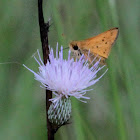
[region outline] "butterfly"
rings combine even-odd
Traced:
[[[84,55],[89,61],[90,62],[92,62],[96,56],[96,61],[100,59],[100,64],[105,64],[105,61],[108,57],[110,53],[111,49],[115,42],[117,38],[119,33],[119,29],[116,27],[114,28],[113,28],[98,35],[84,40],[78,41],[74,41],[70,42],[69,46],[71,51],[72,51],[74,55],[76,58],[80,58],[83,53]]]

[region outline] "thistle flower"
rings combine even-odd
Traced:
[[[58,126],[60,126],[66,123],[70,119],[71,113],[71,102],[69,97],[73,96],[74,97],[81,101],[86,103],[85,99],[90,99],[89,97],[85,96],[86,92],[93,89],[86,89],[89,87],[93,85],[105,74],[107,70],[98,78],[97,79],[97,74],[104,66],[103,67],[99,67],[99,61],[95,62],[95,64],[91,67],[89,67],[88,60],[85,60],[84,55],[81,56],[79,60],[77,58],[75,62],[73,58],[70,58],[70,53],[71,55],[70,49],[68,55],[68,59],[63,59],[63,48],[61,45],[61,51],[58,52],[58,45],[57,43],[56,50],[56,59],[54,56],[53,49],[50,49],[49,60],[48,60],[46,65],[44,65],[43,61],[42,61],[38,50],[38,54],[39,60],[34,56],[34,58],[39,65],[39,72],[36,73],[25,65],[22,65],[25,67],[34,74],[35,79],[41,83],[45,89],[51,90],[54,95],[54,98],[50,99],[52,103],[49,108],[48,113],[48,118],[50,122],[57,125]]]
[[[72,96],[83,102],[87,102],[86,101],[82,99],[90,99],[90,98],[85,96],[86,92],[93,89],[86,90],[88,89],[85,89],[95,84],[105,73],[103,74],[98,78],[97,77],[97,72],[101,70],[104,66],[103,67],[99,67],[99,61],[98,61],[90,68],[89,69],[88,61],[84,59],[84,55],[82,55],[80,59],[76,59],[76,61],[75,62],[73,58],[70,58],[70,53],[71,55],[70,49],[68,55],[68,59],[63,59],[63,48],[61,45],[61,50],[62,51],[58,52],[58,45],[57,43],[56,50],[56,57],[55,59],[52,47],[50,50],[49,59],[46,65],[44,65],[43,61],[42,61],[40,56],[39,51],[37,51],[38,53],[39,61],[37,60],[35,56],[34,57],[34,58],[39,65],[39,72],[37,73],[27,67],[28,66],[22,65],[25,67],[34,74],[36,80],[40,82],[46,89],[51,90],[55,97],[49,100],[52,101],[56,107],[58,103],[64,96],[64,98],[68,98],[71,96]]]

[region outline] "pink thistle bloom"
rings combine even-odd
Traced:
[[[50,62],[49,60],[45,66],[40,56],[39,51],[37,51],[38,53],[39,61],[38,61],[35,56],[34,58],[39,65],[39,72],[36,73],[32,70],[27,67],[28,66],[22,65],[25,67],[34,74],[35,80],[39,81],[45,88],[51,91],[56,96],[53,98],[49,100],[53,102],[53,103],[57,105],[59,101],[63,97],[68,98],[71,96],[72,96],[83,102],[87,102],[86,101],[82,99],[90,99],[90,98],[85,96],[86,92],[92,90],[92,89],[87,90],[86,88],[87,88],[93,85],[105,74],[107,70],[98,78],[97,79],[97,74],[104,66],[103,67],[99,67],[99,61],[95,62],[95,64],[91,67],[89,69],[88,61],[84,59],[84,55],[81,56],[79,60],[74,61],[74,59],[69,57],[71,53],[69,49],[68,59],[63,59],[63,48],[61,45],[61,50],[62,51],[58,52],[58,45],[57,43],[56,52],[56,59],[54,56],[53,49],[50,49],[50,53],[49,56]],[[59,57],[58,55],[59,52]]]

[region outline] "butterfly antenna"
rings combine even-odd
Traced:
[[[69,49],[69,47],[65,48],[63,50]]]

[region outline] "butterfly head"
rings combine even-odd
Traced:
[[[72,41],[69,45],[71,51],[76,57],[80,58],[82,55],[81,51],[77,42],[76,41]]]

